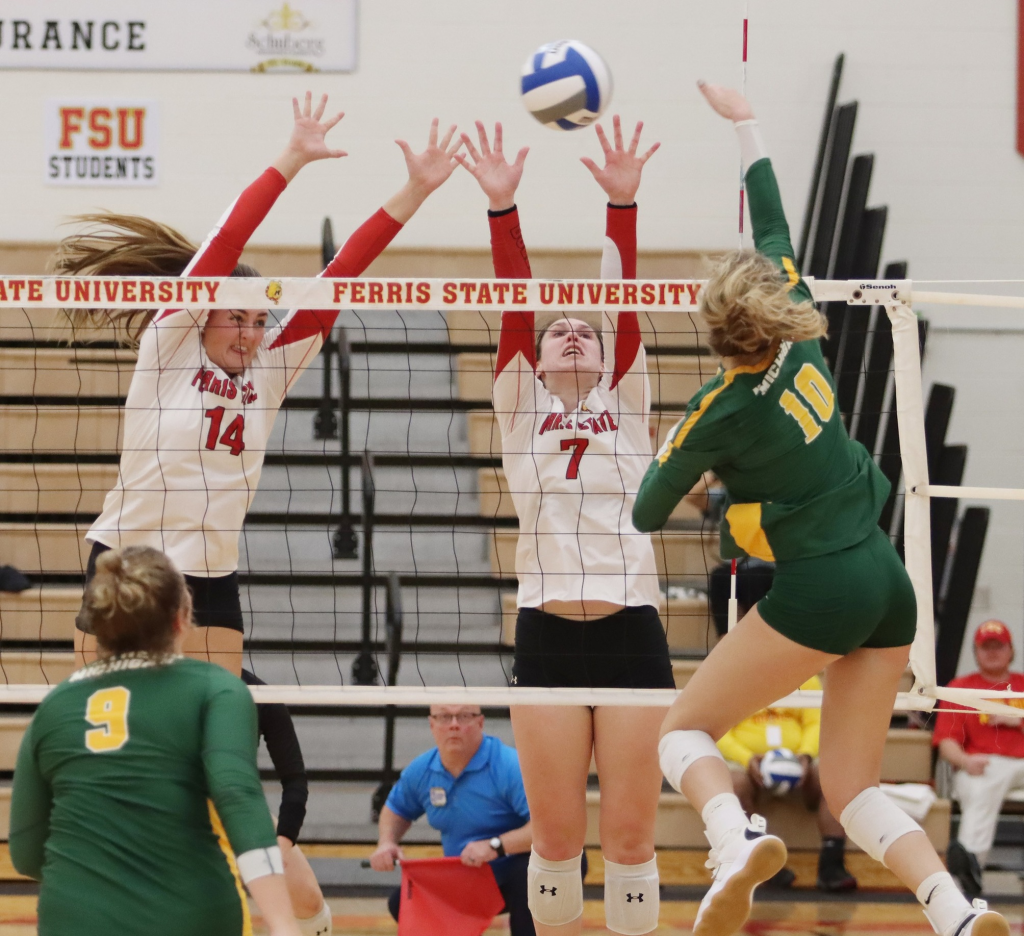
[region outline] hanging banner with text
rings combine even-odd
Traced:
[[[0,5],[0,69],[69,69],[139,71],[353,72],[357,63],[358,0],[216,0],[180,0],[143,3],[133,0],[5,0]]]
[[[159,180],[159,110],[156,101],[131,99],[60,99],[47,101],[44,123],[44,174],[46,183],[54,185],[125,187],[156,186]]]
[[[565,311],[581,312],[622,309],[636,311],[695,311],[702,282],[678,280],[622,281],[600,280],[392,279],[169,277],[112,277],[0,276],[0,307],[149,309],[158,307],[195,309],[224,308],[256,309],[260,308],[450,310],[500,311],[504,310]]]

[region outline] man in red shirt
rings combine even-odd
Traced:
[[[951,842],[947,861],[949,868],[970,897],[981,893],[981,872],[993,843],[1002,802],[1011,789],[1024,788],[1024,719],[1005,716],[984,714],[950,705],[955,711],[939,712],[932,741],[942,757],[956,769],[954,788],[962,812],[957,839]],[[949,687],[980,689],[1024,691],[1024,674],[1009,672],[1014,653],[1011,635],[1006,625],[994,619],[980,624],[974,636],[974,649],[979,671],[953,680]],[[1010,700],[1009,704],[1024,708],[1024,700]]]

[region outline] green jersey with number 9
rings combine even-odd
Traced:
[[[759,363],[720,371],[691,399],[684,418],[673,428],[642,481],[632,515],[637,530],[653,531],[664,525],[676,503],[692,489],[705,470],[712,470],[726,486],[728,498],[721,530],[721,551],[724,558],[750,556],[769,561],[807,558],[839,551],[861,542],[874,530],[891,486],[864,447],[848,437],[836,404],[834,386],[817,340],[774,343]],[[762,158],[748,169],[746,183],[756,248],[776,262],[789,279],[794,303],[811,299],[810,291],[795,269],[789,232],[771,162]]]
[[[251,694],[242,681],[216,665],[180,657],[155,660],[143,654],[128,654],[84,666],[43,700],[22,741],[14,778],[10,837],[11,858],[19,871],[41,881],[38,913],[40,934],[137,934],[141,936],[240,936],[252,930],[235,859],[278,845],[256,766],[257,716]]]

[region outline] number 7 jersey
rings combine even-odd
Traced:
[[[516,559],[519,607],[539,607],[549,601],[604,601],[625,606],[659,606],[660,594],[651,536],[637,531],[631,520],[633,499],[650,458],[649,410],[651,393],[637,315],[631,312],[602,316],[605,370],[597,386],[569,413],[536,375],[534,316],[529,312],[504,312],[493,389],[494,411],[502,437],[502,462],[520,525]],[[609,208],[601,278],[630,279],[635,277],[636,208]],[[497,276],[529,278],[530,272],[516,212],[491,217],[492,249]]]

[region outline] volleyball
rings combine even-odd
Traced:
[[[559,130],[573,130],[588,126],[595,122],[610,103],[612,92],[612,77],[607,65],[598,53],[583,43],[573,40],[563,40],[543,45],[530,56],[522,69],[521,92],[525,106],[538,121],[548,127]]]
[[[760,766],[761,775],[765,788],[780,797],[785,795],[800,784],[803,776],[803,768],[798,757],[791,750],[784,748],[770,750],[763,756]]]

